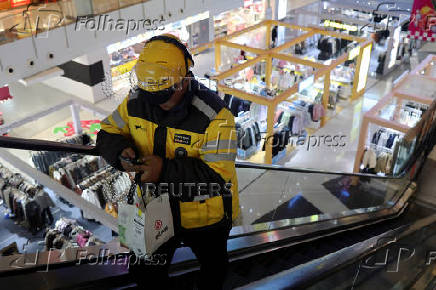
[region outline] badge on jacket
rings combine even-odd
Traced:
[[[191,137],[190,135],[182,134],[175,134],[174,137],[174,142],[177,143],[181,144],[190,145],[191,143]]]

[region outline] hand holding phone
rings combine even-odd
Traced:
[[[137,158],[135,151],[130,147],[124,149],[121,153],[119,157],[121,165],[126,172],[136,172],[135,167],[136,165],[140,165],[141,164],[139,160]]]

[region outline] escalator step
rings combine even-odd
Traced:
[[[251,281],[248,279],[234,273],[235,272],[229,271],[229,275],[227,277],[225,282],[224,283],[223,289],[232,289],[246,285],[253,281]]]
[[[252,281],[254,280],[258,280],[264,277],[268,271],[268,269],[258,264],[254,266],[253,266],[247,277],[248,279]]]

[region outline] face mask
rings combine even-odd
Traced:
[[[175,91],[173,87],[167,89],[156,92],[150,92],[143,90],[141,90],[142,95],[146,98],[149,103],[153,105],[160,105],[166,103],[171,97],[174,93]]]

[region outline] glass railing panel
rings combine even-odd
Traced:
[[[244,180],[239,186],[240,216],[234,225],[243,226],[252,225],[255,229],[257,224],[289,220],[289,224],[295,225],[354,214],[358,210],[378,209],[391,207],[403,192],[409,182],[407,178],[401,179],[385,179],[368,176],[358,177],[338,174],[306,173],[253,169],[237,168],[238,179]]]
[[[38,152],[22,150],[9,150],[2,148],[0,152],[0,191],[2,203],[0,207],[4,217],[0,221],[0,228],[7,233],[8,238],[0,243],[0,249],[10,246],[11,252],[16,246],[18,253],[43,253],[52,248],[61,252],[76,250],[80,247],[103,246],[108,243],[117,243],[116,235],[112,230],[117,231],[117,209],[120,204],[126,202],[127,192],[131,185],[129,176],[108,166],[101,157],[77,154],[57,153],[52,152],[47,155]],[[248,168],[238,168],[240,214],[234,224],[232,235],[247,234],[268,230],[317,222],[392,207],[407,185],[408,179],[386,179],[371,177],[356,177],[337,174],[294,172]],[[23,196],[30,195],[34,187],[39,185],[47,198],[54,204],[50,209],[51,216],[42,210],[42,205],[36,206],[37,216],[45,218],[30,220],[35,217],[30,214],[25,204],[34,200],[29,197],[24,202]],[[47,168],[44,160],[54,158],[59,160]],[[65,228],[69,223],[74,231],[69,233]],[[61,255],[60,263],[69,257]],[[82,240],[85,230],[87,240]],[[59,238],[51,240],[51,235]],[[27,210],[27,216],[22,214]],[[20,183],[19,178],[25,180]]]

